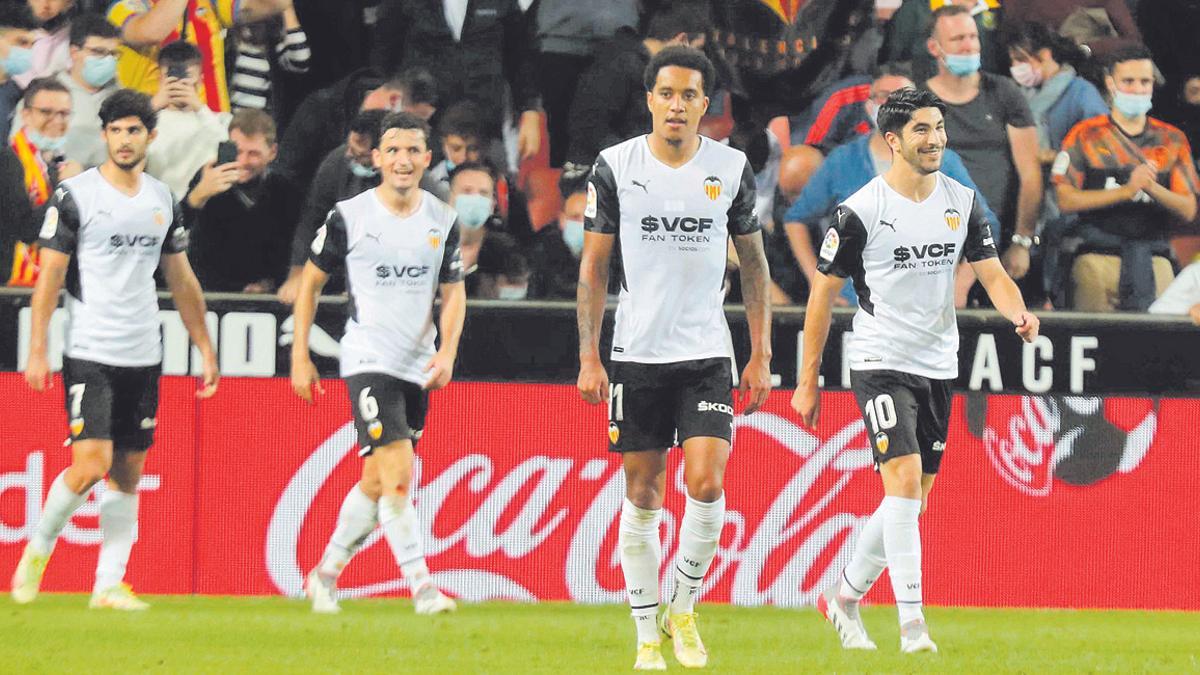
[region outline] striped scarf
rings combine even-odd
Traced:
[[[48,178],[48,168],[42,159],[38,150],[28,139],[23,129],[12,138],[12,148],[24,170],[25,186],[32,205],[36,208],[46,203],[50,196],[50,186]],[[37,246],[18,241],[14,247],[13,264],[8,285],[31,287],[35,285],[38,271],[39,257]]]

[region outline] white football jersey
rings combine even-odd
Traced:
[[[615,236],[620,263],[621,284],[611,356],[613,360],[646,363],[665,363],[734,356],[723,305],[728,236],[753,233],[761,229],[755,210],[755,177],[744,153],[702,136],[698,151],[687,164],[673,169],[652,156],[645,134],[601,151],[589,180],[585,229]]]
[[[435,352],[436,329],[433,320],[433,307],[440,284],[462,282],[462,271],[457,214],[450,206],[428,192],[421,191],[421,203],[415,213],[403,218],[390,212],[380,201],[375,188],[336,204],[312,242],[310,260],[326,273],[345,268],[349,299],[347,324],[341,342],[340,373],[343,377],[364,373],[381,373],[421,385],[428,379],[424,368]]]
[[[859,298],[859,309],[854,318],[848,356],[851,370],[892,370],[938,379],[952,379],[958,377],[958,334],[954,304],[954,268],[962,257],[972,263],[997,255],[990,227],[977,192],[938,172],[934,191],[920,204],[901,196],[879,175],[838,206],[834,225],[828,231],[820,248],[818,269],[824,274],[852,278]]]
[[[154,276],[162,254],[185,253],[189,239],[180,210],[168,186],[145,173],[141,177],[141,190],[132,198],[116,189],[94,168],[61,183],[54,192],[39,234],[39,245],[72,255],[66,279],[68,321],[66,325],[64,354],[71,358],[124,367],[152,366],[162,361],[158,298]]]

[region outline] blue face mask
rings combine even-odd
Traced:
[[[46,137],[34,130],[27,127],[25,130],[25,134],[28,140],[40,151],[46,151],[53,152],[61,149],[66,140],[65,136],[54,138]]]
[[[964,77],[975,73],[980,70],[981,62],[981,53],[973,54],[945,54],[944,59],[947,69],[953,74],[960,77]]]
[[[498,286],[496,290],[497,294],[497,299],[513,301],[518,300],[523,300],[527,297],[528,291],[528,286]]]
[[[567,220],[564,224],[562,234],[564,241],[568,248],[575,257],[580,257],[584,243],[584,222],[576,220]]]
[[[493,203],[491,199],[482,195],[470,194],[464,194],[456,197],[454,206],[464,227],[473,230],[478,229],[484,225],[491,216],[493,209]]]
[[[372,167],[366,167],[355,161],[350,161],[350,169],[353,175],[359,178],[366,179],[376,177],[378,174],[378,170]]]
[[[9,76],[17,76],[25,73],[30,70],[33,64],[33,53],[32,49],[23,47],[13,46],[9,50],[8,54],[0,64]]]
[[[102,57],[89,57],[85,58],[81,73],[84,81],[91,87],[102,88],[114,79],[117,66],[117,59],[111,55]]]
[[[454,162],[447,158],[443,160],[443,161],[447,175],[454,171],[458,165]]]
[[[1126,93],[1118,90],[1113,90],[1112,95],[1114,107],[1123,115],[1130,118],[1137,118],[1145,115],[1152,108],[1152,94],[1143,95]]]

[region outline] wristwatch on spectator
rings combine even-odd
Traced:
[[[1011,238],[1011,243],[1022,247],[1026,249],[1031,249],[1032,246],[1040,244],[1040,237],[1036,235],[1030,236],[1026,236],[1018,233],[1014,233]]]

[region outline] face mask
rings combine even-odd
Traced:
[[[1135,118],[1143,116],[1152,108],[1152,94],[1142,95],[1126,93],[1115,89],[1112,93],[1114,107],[1126,117]]]
[[[1035,68],[1027,62],[1019,62],[1010,68],[1010,72],[1014,80],[1020,85],[1027,88],[1035,88],[1041,85],[1044,79],[1041,71]]]
[[[65,136],[51,138],[44,136],[40,133],[30,128],[26,128],[25,133],[28,140],[40,151],[48,151],[53,152],[61,149],[66,139]]]
[[[447,158],[443,160],[443,161],[447,175],[454,171],[458,165],[454,162]]]
[[[0,62],[0,64],[9,76],[16,76],[27,72],[32,67],[33,61],[33,53],[32,49],[23,47],[14,46],[9,49],[7,57]]]
[[[373,167],[366,167],[355,161],[350,161],[350,170],[355,177],[366,179],[376,177],[378,174],[378,170]]]
[[[562,235],[565,243],[573,255],[577,257],[581,255],[584,243],[584,222],[576,220],[566,220],[562,231]]]
[[[970,75],[978,71],[981,65],[981,53],[973,54],[945,54],[944,59],[947,70],[956,76],[963,77]]]
[[[524,300],[527,296],[528,290],[528,286],[498,286],[496,291],[497,293],[497,299],[504,300]]]
[[[473,194],[464,194],[456,197],[454,206],[464,227],[475,230],[483,226],[491,216],[493,208],[492,200],[485,196]]]
[[[98,88],[103,87],[113,80],[116,74],[117,62],[116,58],[111,56],[102,57],[86,57],[82,69],[82,78],[88,85]]]

